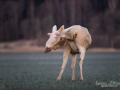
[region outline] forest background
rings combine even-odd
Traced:
[[[0,44],[2,43],[19,41],[24,40],[28,41],[29,40],[36,41],[35,43],[31,43],[31,45],[44,46],[46,41],[49,37],[47,35],[48,32],[51,32],[53,25],[57,25],[58,29],[61,25],[65,25],[65,28],[69,27],[73,25],[80,25],[86,27],[89,31],[93,39],[91,47],[94,48],[102,48],[100,47],[107,48],[120,48],[120,0],[0,0]],[[7,44],[4,48],[8,48]]]

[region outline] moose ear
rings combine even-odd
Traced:
[[[52,32],[55,32],[57,30],[57,26],[55,24],[52,29]]]
[[[46,34],[49,36],[50,36],[51,33]]]
[[[62,32],[64,29],[64,25],[62,25],[59,30],[59,32]]]

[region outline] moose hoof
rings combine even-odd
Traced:
[[[56,81],[60,81],[62,79],[58,78],[57,79]]]
[[[79,79],[82,81],[85,79],[81,78]]]
[[[72,80],[75,80],[75,78],[72,78]]]

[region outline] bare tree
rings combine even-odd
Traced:
[[[70,24],[73,25],[75,24],[75,0],[70,0],[70,13],[71,11],[70,16],[71,16],[70,19]]]
[[[34,25],[34,0],[28,0],[29,4],[29,11],[30,9],[29,17],[29,21],[30,19],[29,23],[29,27],[30,39],[31,39],[35,38],[35,34]]]
[[[109,23],[108,28],[109,30],[107,30],[108,34],[109,35],[110,45],[111,45],[111,48],[114,48],[114,35],[115,33],[114,33],[115,32],[115,21],[114,21],[114,17],[115,15],[114,15],[114,12],[116,11],[117,5],[118,4],[118,0],[108,0],[108,5],[111,12],[108,14],[111,15],[111,18],[109,18],[108,20],[110,19],[111,20],[111,23]],[[111,24],[111,25],[110,25]]]
[[[117,8],[118,0],[108,0],[108,4],[109,8],[112,12],[115,12],[116,8]]]

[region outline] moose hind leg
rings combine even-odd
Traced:
[[[82,70],[82,66],[85,55],[85,49],[81,47],[79,49],[80,53],[81,52],[79,61],[80,71],[80,80],[84,80],[83,77]]]

